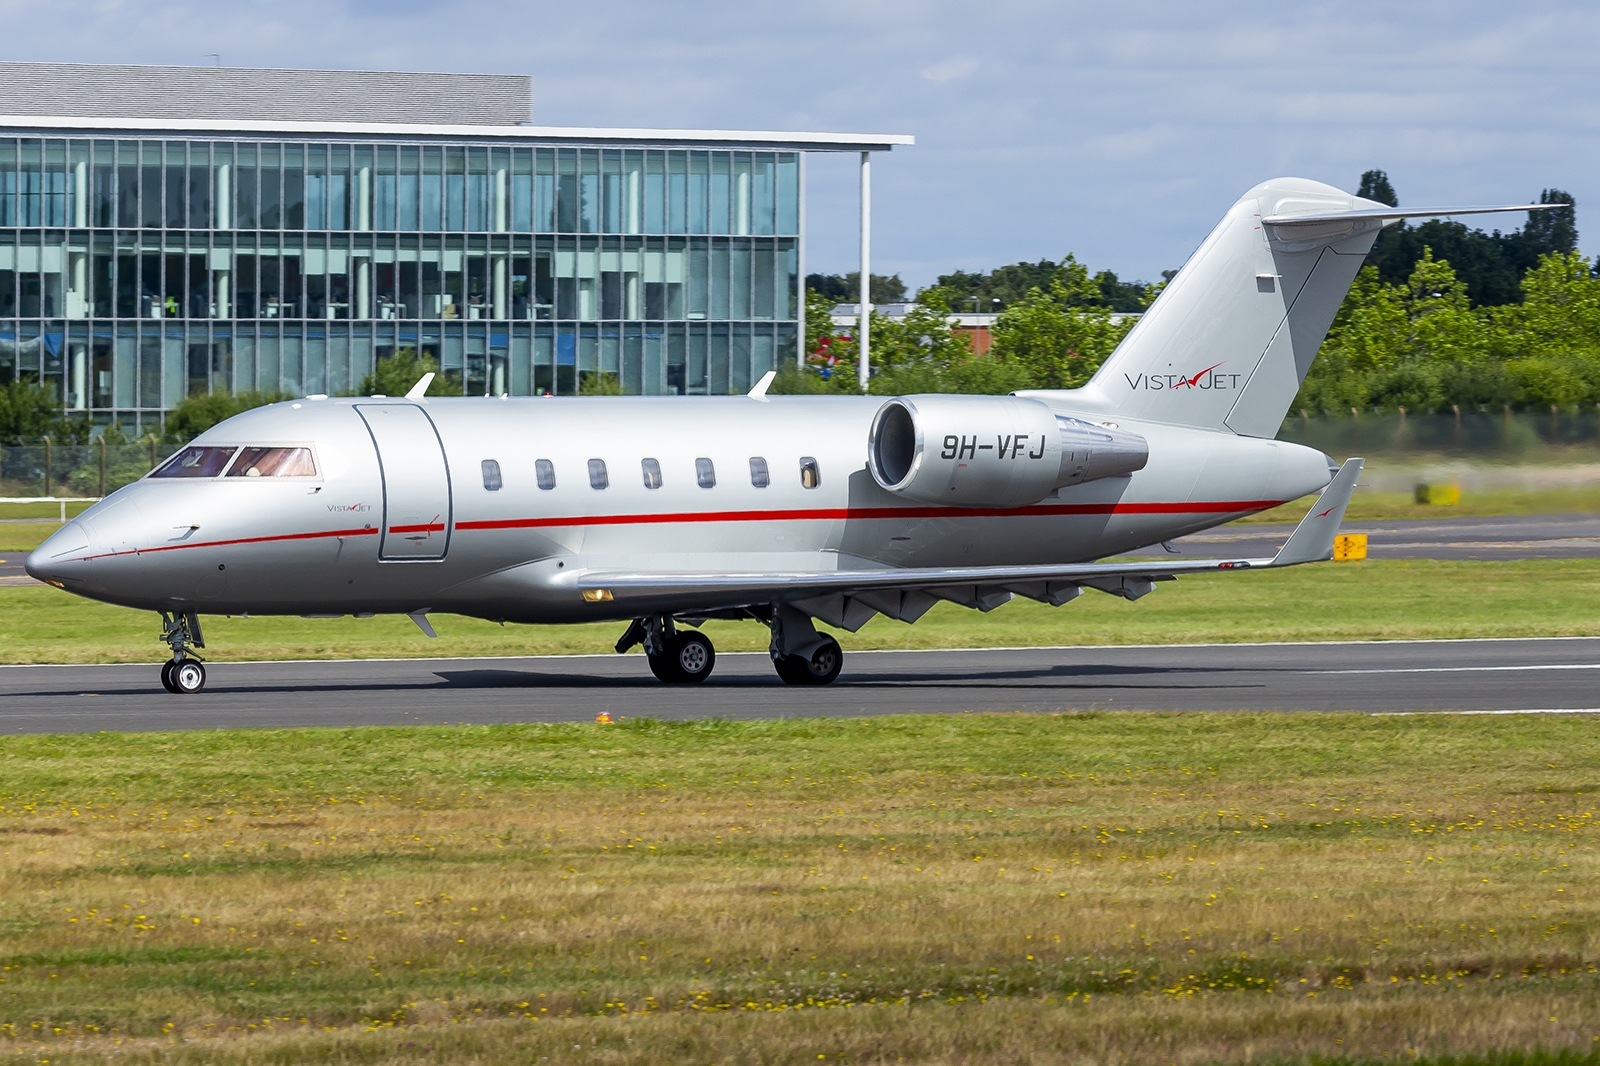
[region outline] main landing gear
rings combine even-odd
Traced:
[[[837,679],[842,668],[842,649],[833,637],[817,633],[810,616],[788,605],[774,605],[717,615],[730,618],[755,618],[770,626],[772,637],[769,652],[779,677],[789,685],[829,685]],[[698,683],[710,676],[715,663],[715,652],[710,639],[695,630],[678,631],[671,615],[637,618],[614,647],[621,654],[638,645],[643,645],[650,669],[656,678],[667,683]]]
[[[170,613],[161,611],[163,631],[160,639],[171,648],[174,657],[161,667],[161,682],[168,692],[176,694],[192,694],[200,692],[205,685],[206,673],[203,661],[192,649],[205,647],[197,614],[191,613]]]
[[[618,652],[625,652],[638,644],[643,644],[650,670],[658,680],[668,683],[700,683],[710,676],[715,664],[715,651],[711,641],[701,633],[694,631],[678,632],[671,617],[662,616],[635,620],[615,647]]]
[[[810,616],[789,605],[773,605],[767,620],[773,634],[769,651],[779,677],[788,685],[828,685],[836,680],[842,668],[842,649],[833,637],[817,633]]]

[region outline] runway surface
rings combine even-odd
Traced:
[[[1369,559],[1506,560],[1544,558],[1575,558],[1600,556],[1600,514],[1560,514],[1552,515],[1389,520],[1381,521],[1345,521],[1341,533],[1367,533]],[[1270,556],[1282,545],[1294,528],[1293,524],[1238,524],[1221,527],[1173,541],[1184,557]],[[1150,556],[1150,548],[1131,554]]]
[[[666,719],[861,716],[901,713],[1149,709],[1403,712],[1577,710],[1600,707],[1600,637],[1523,640],[1058,648],[848,653],[840,681],[826,688],[792,688],[780,683],[764,653],[719,655],[713,678],[699,686],[663,686],[650,676],[641,655],[212,664],[207,690],[196,696],[172,696],[160,688],[157,665],[0,667],[0,733],[18,733],[435,723],[554,722],[592,720],[597,713]]]

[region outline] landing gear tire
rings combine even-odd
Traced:
[[[712,674],[715,662],[714,648],[710,640],[699,632],[683,632],[673,636],[667,643],[665,658],[673,675],[670,680],[681,683],[700,683]]]
[[[832,637],[823,637],[823,643],[814,650],[809,658],[801,656],[786,656],[775,660],[775,668],[781,679],[791,685],[827,685],[836,680],[842,668],[842,649]]]
[[[660,681],[664,683],[676,683],[679,679],[674,670],[670,655],[664,653],[660,655],[647,655],[647,661],[653,675]]]
[[[170,690],[178,694],[195,694],[202,690],[206,681],[206,672],[203,664],[197,660],[186,659],[180,662],[171,662],[164,670],[164,680],[168,680]]]
[[[174,659],[163,664],[161,668],[161,682],[164,688],[170,693],[177,694],[179,691],[175,685],[172,678],[172,672],[177,663]]]

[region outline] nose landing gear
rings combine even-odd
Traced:
[[[197,615],[191,612],[170,614],[161,611],[163,630],[160,639],[171,648],[174,657],[161,667],[162,686],[174,694],[192,694],[200,692],[205,685],[206,673],[203,661],[192,649],[205,647]]]

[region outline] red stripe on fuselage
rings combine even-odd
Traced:
[[[146,548],[104,553],[69,561],[88,561],[94,559],[172,551],[193,548],[221,547],[283,541],[292,541],[338,537],[376,535],[380,532],[376,527],[356,530],[339,530],[308,532],[166,545]]]
[[[996,517],[1049,517],[1079,515],[1216,513],[1257,511],[1282,504],[1282,500],[1256,500],[1252,501],[1211,501],[1187,503],[1135,503],[1081,504],[1000,508],[911,507],[899,508],[831,508],[755,511],[681,512],[676,513],[568,516],[456,522],[459,531],[582,526],[766,521],[859,520]]]
[[[937,507],[875,508],[831,508],[755,511],[680,512],[676,513],[572,516],[456,522],[457,531],[617,525],[770,521],[861,520],[997,517],[1053,517],[1077,515],[1227,513],[1258,511],[1286,502],[1279,500],[1207,501],[1184,503],[1131,503],[1055,505],[1005,509]],[[165,545],[82,557],[78,561],[197,548],[210,548],[378,534],[380,529],[368,528],[295,533]],[[389,527],[389,533],[444,531],[443,524]]]

